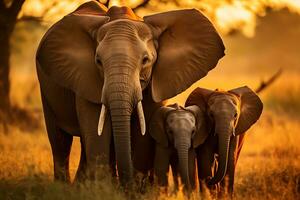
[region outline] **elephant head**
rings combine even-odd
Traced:
[[[154,114],[151,119],[150,126],[150,134],[155,140],[157,144],[162,146],[166,148],[176,148],[179,161],[179,168],[180,176],[184,185],[188,188],[190,187],[189,172],[189,167],[195,167],[193,166],[188,166],[188,152],[190,148],[195,148],[204,142],[209,133],[207,125],[204,111],[196,105],[189,106],[184,108],[175,104],[173,105],[165,106],[158,109]]]
[[[213,91],[202,88],[197,88],[191,93],[186,102],[185,106],[196,105],[206,110],[207,118],[211,120],[211,124],[213,124],[212,130],[214,130],[214,134],[218,134],[219,165],[216,174],[208,183],[212,185],[218,183],[224,178],[227,168],[228,158],[235,155],[229,155],[230,143],[231,145],[230,139],[235,136],[246,132],[259,118],[262,112],[263,105],[256,93],[246,86],[242,87],[227,91],[223,91],[217,90]]]
[[[147,16],[142,19],[135,15],[131,9],[126,7],[112,7],[108,9],[95,1],[91,1],[84,4],[52,26],[45,35],[40,44],[37,54],[37,59],[43,72],[59,85],[71,90],[77,95],[97,104],[102,104],[97,134],[101,135],[106,112],[109,111],[111,115],[118,171],[121,181],[125,183],[132,178],[133,168],[131,157],[130,130],[130,119],[132,112],[138,110],[142,135],[146,132],[145,121],[141,102],[143,89],[150,88],[154,102],[159,102],[174,96],[187,88],[196,81],[205,76],[209,71],[215,67],[219,59],[224,56],[224,47],[221,39],[208,19],[197,10],[181,10],[168,12]]]

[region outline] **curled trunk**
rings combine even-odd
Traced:
[[[219,183],[224,177],[226,173],[228,160],[229,147],[230,141],[230,134],[222,132],[223,133],[218,133],[218,139],[219,157],[219,163],[217,171],[213,178],[210,180],[208,182],[209,185],[213,185]]]

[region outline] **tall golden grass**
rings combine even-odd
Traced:
[[[265,107],[261,119],[249,131],[237,166],[234,199],[278,199],[291,200],[300,198],[300,123],[300,104],[299,100],[300,94],[300,75],[284,74],[277,82],[261,94]],[[51,152],[45,129],[37,130],[33,133],[21,131],[15,127],[10,127],[9,132],[5,134],[0,129],[0,199],[124,199],[124,195],[114,187],[110,181],[106,180],[93,183],[88,182],[81,185],[70,185],[53,182],[53,166]],[[14,103],[33,110],[41,109],[39,98],[39,88],[36,79],[30,75],[26,76],[13,72],[12,97]],[[223,78],[217,74],[203,79],[192,87],[200,85],[204,87],[215,88],[222,83],[222,88],[229,89],[246,84],[253,87],[258,85],[259,79],[241,75],[234,79]],[[168,195],[162,194],[149,187],[145,194],[135,194],[137,198],[148,199],[184,199],[182,192]],[[73,144],[71,156],[70,169],[73,178],[75,174],[79,160],[80,148],[78,137]],[[182,103],[190,90],[170,101]],[[196,191],[190,198],[194,199],[201,199]]]

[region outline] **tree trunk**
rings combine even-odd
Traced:
[[[26,0],[12,0],[10,6],[6,5],[5,1],[0,1],[0,31],[1,29],[0,36],[0,49],[1,47],[0,54],[0,114],[2,113],[6,114],[10,114],[11,103],[10,102],[10,83],[9,79],[10,65],[10,40],[11,36],[16,24],[18,15],[25,1]],[[7,120],[8,116],[4,116],[3,119]],[[0,119],[1,121],[1,114]]]
[[[7,30],[3,29],[1,24],[0,26],[2,30],[0,36],[0,45],[1,49],[0,58],[0,104],[0,111],[7,113],[9,111],[10,105],[10,86],[9,77],[10,65],[9,61],[10,55],[10,47],[9,42],[11,33]]]
[[[8,20],[1,19],[0,22],[0,31],[1,29],[0,38],[0,48],[1,46],[0,55],[0,121],[4,122],[8,120],[9,119],[10,109],[11,104],[10,103],[10,83],[9,79],[10,63],[9,58],[10,60],[10,39],[15,22]]]

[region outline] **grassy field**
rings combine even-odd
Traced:
[[[299,101],[300,93],[300,77],[294,74],[283,74],[277,82],[261,94],[265,107],[264,111],[260,120],[248,133],[247,137],[237,168],[235,186],[235,199],[278,199],[291,200],[300,198],[300,133],[300,105]],[[53,182],[53,167],[50,146],[44,128],[31,132],[21,130],[15,127],[9,127],[9,132],[5,134],[0,126],[0,199],[124,199],[123,195],[107,180],[94,183],[87,183],[80,185],[67,185]],[[15,74],[16,80],[12,85],[13,90],[12,97],[15,104],[34,110],[40,110],[39,89],[31,74],[27,76]],[[245,84],[255,87],[259,84],[259,79],[238,76],[239,78],[227,81],[216,73],[193,86],[199,85],[210,88],[215,88],[221,81],[223,89],[229,89],[241,85],[240,80]],[[136,194],[137,198],[148,199],[184,199],[181,192],[175,195],[165,196],[151,189],[145,194]],[[70,167],[71,175],[75,174],[79,158],[80,148],[78,139],[75,139],[72,150]],[[187,92],[171,100],[170,103],[176,101],[183,102]],[[199,199],[197,191],[191,199]],[[18,87],[23,84],[22,88]],[[218,80],[217,84],[214,80]]]

